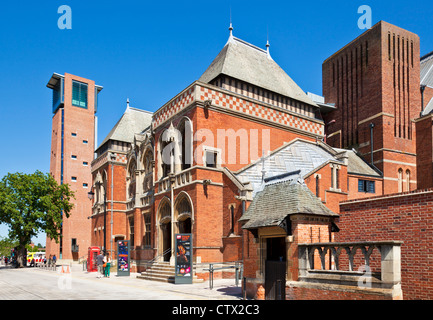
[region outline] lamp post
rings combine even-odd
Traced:
[[[103,242],[103,250],[105,256],[106,250],[106,188],[104,188],[104,228],[103,233],[104,237]],[[91,200],[93,200],[94,196],[94,192],[93,191],[89,191],[91,192],[88,192],[88,198]],[[102,184],[101,182],[97,182],[98,186],[101,186]]]

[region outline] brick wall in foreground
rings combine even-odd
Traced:
[[[401,249],[401,266],[403,298],[408,300],[433,299],[433,249],[432,245],[433,237],[433,189],[428,189],[407,193],[376,197],[362,200],[348,201],[340,204],[340,219],[339,226],[341,231],[335,234],[335,242],[373,241],[388,240],[403,241]]]

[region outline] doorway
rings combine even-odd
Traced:
[[[183,221],[179,221],[179,233],[191,233],[191,218],[187,217],[189,218],[184,219]]]
[[[163,261],[167,262],[170,261],[171,253],[171,243],[171,222],[169,222],[161,225],[162,237],[163,242],[162,240],[163,248],[162,246],[163,252]]]
[[[265,294],[266,300],[285,300],[285,290],[286,268],[286,260],[287,256],[286,251],[286,241],[285,237],[275,237],[271,238],[266,238],[266,250],[265,273]]]

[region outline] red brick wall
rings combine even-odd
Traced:
[[[397,173],[399,168],[403,166],[404,173],[408,168],[411,172],[411,180],[415,181],[416,145],[415,124],[411,121],[419,117],[420,103],[419,77],[420,73],[419,52],[419,36],[410,32],[382,21],[377,24],[326,60],[323,64],[323,93],[326,102],[336,104],[337,109],[324,117],[325,125],[335,119],[335,123],[326,126],[327,142],[333,147],[355,147],[370,162],[371,154],[371,139],[369,124],[374,123],[373,136],[374,158],[375,164],[384,174],[383,194],[398,192]],[[416,189],[416,183],[412,181],[411,190]],[[391,44],[387,41],[390,34]],[[390,57],[388,48],[392,49]]]
[[[107,250],[112,249],[115,253],[117,247],[113,241],[113,248],[111,248],[110,238],[112,233],[114,235],[112,236],[121,235],[126,238],[128,234],[127,229],[127,223],[124,211],[127,208],[124,202],[126,199],[126,166],[119,164],[112,164],[108,162],[97,170],[102,173],[105,172],[107,176],[106,203],[106,240]],[[96,246],[103,247],[103,233],[104,221],[103,208],[101,214],[93,216],[91,220],[91,245]],[[113,165],[113,231],[111,231],[111,204],[112,206],[111,197],[112,191],[111,184],[112,186],[111,171]],[[96,177],[97,172],[95,171],[93,175]]]
[[[345,290],[337,291],[339,290],[326,290],[306,287],[286,286],[286,300],[392,300],[392,296],[384,294],[377,293],[377,291],[373,293],[365,291]]]
[[[432,238],[431,233],[433,229],[433,190],[428,189],[400,195],[393,195],[382,197],[375,197],[370,199],[349,201],[341,204],[339,226],[341,231],[335,234],[335,241],[340,242],[351,241],[365,241],[398,240],[404,242],[401,248],[402,259],[401,264],[403,298],[408,300],[417,299],[433,299],[433,282],[432,273],[433,259],[431,246]]]
[[[74,207],[69,218],[63,220],[63,227],[62,232],[63,236],[62,259],[77,259],[87,254],[87,250],[91,242],[91,222],[87,217],[91,215],[91,202],[88,198],[87,193],[91,190],[92,182],[91,168],[90,165],[94,157],[94,126],[95,122],[94,113],[94,108],[95,82],[81,77],[65,73],[64,78],[64,158],[63,183],[68,184],[75,193]],[[61,132],[60,122],[62,109],[58,109],[53,118],[53,127],[51,153],[52,151],[50,168],[57,181],[60,181]],[[88,84],[87,109],[72,106],[72,81],[74,80]],[[60,256],[60,246],[47,239],[47,255],[56,254],[59,259]],[[71,238],[75,238],[79,247],[79,252],[74,254],[71,250]],[[83,161],[88,162],[87,166],[83,166]],[[76,155],[76,159],[72,159],[72,155]],[[76,181],[72,181],[72,177],[76,177]],[[85,182],[88,186],[86,187],[82,186]],[[71,135],[76,132],[76,136]],[[88,143],[83,143],[84,139]]]
[[[336,213],[340,212],[339,211],[339,206],[338,204],[340,201],[347,200],[347,193],[348,189],[347,180],[347,166],[341,165],[339,170],[338,187],[339,191],[331,188],[333,187],[332,178],[332,171],[331,164],[327,164],[313,173],[309,176],[305,178],[305,182],[308,187],[312,193],[316,195],[316,175],[319,175],[319,196],[324,204],[331,210]]]
[[[433,121],[432,115],[428,115],[422,118],[421,118],[416,121],[417,147],[417,187],[421,189],[429,188],[433,187],[433,129],[432,125]]]

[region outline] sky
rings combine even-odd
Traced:
[[[129,97],[130,106],[154,112],[170,99],[200,77],[228,40],[230,18],[233,25],[233,35],[264,49],[269,38],[271,56],[304,91],[322,94],[322,61],[367,30],[359,28],[358,21],[365,12],[358,13],[358,7],[368,5],[371,9],[373,25],[382,20],[416,33],[421,38],[421,56],[433,51],[433,30],[432,26],[433,8],[430,1],[366,1],[362,0],[328,1],[237,1],[233,0],[209,1],[105,1],[51,0],[46,1],[10,1],[0,4],[0,136],[1,142],[0,179],[9,172],[33,173],[37,170],[49,172],[52,108],[52,91],[45,86],[53,73],[70,73],[93,80],[104,88],[98,96],[98,141],[102,141],[126,109],[126,101]],[[59,18],[63,23],[64,11],[57,12],[62,4],[71,7],[71,29],[59,29]],[[42,232],[33,242],[45,244],[45,236]],[[0,237],[7,237],[7,227],[0,224]]]

